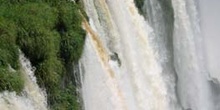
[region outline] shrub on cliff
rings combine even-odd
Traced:
[[[71,85],[73,87],[72,81],[62,81],[71,74],[67,69],[67,66],[70,66],[72,62],[76,61],[80,58],[83,48],[85,36],[85,31],[81,28],[82,18],[81,14],[79,10],[82,9],[79,5],[72,2],[68,0],[0,0],[0,52],[2,53],[0,56],[0,90],[10,90],[21,91],[23,86],[21,85],[23,84],[22,77],[17,73],[12,73],[8,70],[9,66],[19,71],[18,52],[18,46],[25,54],[25,56],[29,58],[33,66],[35,66],[36,70],[35,74],[37,78],[37,81],[40,87],[46,88],[48,98],[48,102],[52,110],[53,109],[65,110],[68,109],[74,109],[78,108],[76,98],[73,94],[75,90],[72,88],[70,89]],[[7,78],[11,78],[13,80],[7,80]],[[14,82],[17,82],[17,86]]]

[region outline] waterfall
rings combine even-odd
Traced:
[[[138,13],[133,0],[84,0],[85,9],[89,19],[89,23],[84,21],[83,26],[87,33],[87,37],[82,57],[79,62],[80,64],[82,88],[82,93],[85,110],[218,110],[220,88],[218,84],[211,80],[208,68],[206,62],[206,58],[203,38],[200,27],[200,17],[198,9],[199,2],[195,0],[145,0],[142,9],[141,9],[143,16]]]
[[[154,37],[153,40],[156,45],[155,49],[158,51],[159,58],[158,60],[160,63],[162,67],[162,76],[165,80],[165,82],[167,89],[169,93],[170,103],[170,110],[179,110],[180,108],[176,95],[176,89],[175,91],[176,85],[176,76],[175,69],[173,66],[173,47],[172,43],[173,37],[173,12],[171,2],[170,0],[145,0],[142,8],[143,14],[146,19],[149,23],[149,24],[153,29],[154,33]]]
[[[190,108],[193,110],[213,110],[213,101],[211,97],[212,93],[211,94],[211,89],[208,81],[208,77],[207,70],[204,64],[203,56],[203,52],[201,50],[202,38],[200,34],[200,29],[197,9],[195,0],[172,0],[175,16],[174,31],[173,43],[174,47],[174,59],[175,67],[177,74],[178,78],[177,87],[178,95],[180,99],[182,105],[185,109]]]
[[[210,79],[210,83],[212,87],[212,97],[214,101],[214,104],[215,110],[219,110],[220,108],[220,76],[218,66],[220,62],[219,58],[220,54],[218,49],[219,45],[219,33],[220,33],[219,29],[220,23],[219,21],[220,15],[216,10],[219,10],[219,7],[220,1],[216,0],[213,0],[210,2],[202,0],[199,0],[199,7],[200,13],[199,11],[201,22],[201,32],[204,38],[204,42],[206,61],[207,66]]]
[[[0,109],[3,110],[47,110],[47,105],[46,94],[43,90],[38,87],[35,76],[34,75],[34,69],[31,65],[29,60],[22,54],[19,55],[19,60],[21,64],[22,70],[22,75],[24,79],[25,83],[24,85],[24,89],[20,96],[15,94],[17,93],[13,92],[8,92],[6,91],[0,94]]]
[[[163,46],[168,44],[161,44],[161,48],[157,44],[164,41],[164,38],[155,40],[155,36],[160,36],[161,33],[155,33],[149,22],[144,19],[144,17],[139,14],[134,4],[133,0],[84,0],[86,11],[89,17],[89,24],[84,22],[84,27],[88,34],[87,37],[83,55],[80,61],[82,74],[82,91],[85,108],[87,110],[173,110],[179,109],[175,93],[175,80],[172,68],[165,67],[165,64],[169,64],[171,62],[166,60],[169,56],[165,54],[161,56],[161,53],[167,53]],[[159,59],[164,56],[164,59]]]

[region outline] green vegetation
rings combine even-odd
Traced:
[[[2,17],[0,17],[0,91],[6,90],[11,91],[15,91],[18,93],[20,93],[22,91],[24,83],[20,73],[18,72],[19,67],[18,58],[18,48],[16,45],[16,36],[15,38],[16,33],[14,29],[15,27],[14,23],[7,20]],[[17,71],[15,71],[16,69]]]
[[[83,48],[85,36],[85,31],[81,28],[82,18],[81,14],[85,16],[85,13],[82,9],[82,0],[75,3],[69,0],[0,0],[0,54],[0,91],[6,90],[15,91],[19,93],[23,87],[23,81],[21,76],[19,72],[19,68],[18,55],[19,55],[18,48],[20,48],[31,61],[32,65],[36,67],[36,71],[35,74],[37,78],[37,82],[41,87],[46,88],[48,99],[48,103],[51,109],[56,110],[79,110],[79,105],[76,99],[75,86],[73,80],[68,77],[72,77],[71,73],[72,63],[77,61],[80,58]],[[13,68],[11,71],[9,68],[9,67]],[[13,69],[17,71],[12,71]]]
[[[15,92],[20,93],[22,91],[24,82],[21,76],[20,76],[21,74],[17,72],[10,72],[8,69],[4,68],[1,67],[0,70],[0,91],[6,90],[11,91],[17,91]]]

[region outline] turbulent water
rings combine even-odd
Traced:
[[[177,83],[177,89],[180,99],[181,102],[184,108],[191,108],[194,110],[213,110],[214,108],[212,107],[213,101],[211,97],[211,91],[210,86],[208,82],[208,77],[206,68],[203,62],[204,62],[202,57],[203,53],[201,50],[202,45],[201,47],[202,38],[200,35],[200,31],[198,17],[198,13],[196,7],[196,2],[192,0],[185,0],[187,1],[179,0],[173,0],[173,5],[175,16],[174,38],[173,42],[174,46],[174,58],[176,71],[179,79]]]
[[[22,67],[22,75],[25,81],[25,84],[23,92],[22,91],[21,95],[16,95],[16,93],[14,92],[8,92],[6,91],[0,94],[0,110],[47,110],[47,105],[46,96],[44,92],[39,88],[36,82],[36,79],[34,75],[34,69],[32,68],[29,60],[25,58],[23,54],[20,54],[19,59],[20,62]]]
[[[177,100],[174,91],[174,75],[168,73],[164,78],[164,71],[172,71],[163,69],[163,63],[167,56],[165,55],[160,55],[161,51],[155,41],[155,33],[146,20],[141,16],[139,14],[132,0],[109,0],[105,1],[101,0],[85,0],[85,4],[86,10],[90,18],[90,23],[91,27],[87,26],[88,35],[83,56],[81,61],[84,74],[83,79],[83,96],[86,110],[163,110],[178,109]],[[164,57],[162,61],[160,57]]]
[[[83,26],[87,32],[87,37],[83,55],[80,61],[82,88],[82,92],[85,110],[218,110],[220,89],[218,83],[211,79],[210,77],[205,58],[205,53],[203,37],[201,33],[200,24],[200,18],[198,10],[198,0],[145,0],[142,8],[143,16],[139,14],[133,0],[84,0],[85,8],[89,18],[89,23],[84,22]]]

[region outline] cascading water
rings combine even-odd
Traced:
[[[194,0],[145,0],[142,9],[142,13],[144,17],[140,16],[134,4],[133,0],[84,0],[85,8],[89,18],[89,24],[85,21],[83,25],[88,34],[87,37],[83,55],[80,61],[82,88],[82,92],[85,110],[218,110],[217,104],[220,101],[214,96],[219,97],[219,85],[212,83],[210,80],[205,62],[203,42],[203,38],[201,35],[198,11],[198,1]]]
[[[171,2],[170,0],[145,0],[142,8],[143,14],[146,19],[149,23],[149,25],[153,28],[154,36],[153,40],[156,45],[155,49],[158,51],[159,58],[158,62],[159,61],[162,67],[162,76],[165,80],[166,81],[165,83],[168,91],[170,95],[169,96],[170,100],[171,98],[170,103],[173,105],[169,107],[172,110],[176,110],[180,109],[177,99],[175,94],[176,94],[175,86],[176,78],[175,79],[176,74],[173,65],[173,47],[172,43],[173,37],[172,39],[173,33],[173,12]]]
[[[216,110],[220,110],[220,74],[218,64],[219,66],[220,60],[219,61],[220,54],[219,49],[218,47],[220,46],[219,44],[220,36],[219,38],[220,30],[219,32],[220,21],[219,23],[220,14],[215,10],[219,10],[220,1],[218,0],[207,1],[203,0],[199,0],[199,11],[201,22],[201,32],[204,38],[204,46],[206,51],[204,52],[206,57],[206,62],[208,70],[210,81],[210,82],[212,89],[212,97],[214,101],[214,109]]]
[[[34,75],[34,71],[33,68],[32,68],[29,60],[25,58],[23,54],[20,54],[19,59],[20,62],[22,67],[22,75],[25,81],[25,84],[24,89],[21,95],[17,96],[15,92],[8,92],[6,91],[0,94],[0,110],[47,110],[47,102],[45,94],[38,86],[36,82],[36,79]]]
[[[107,1],[99,0],[84,0],[87,13],[90,18],[90,23],[91,27],[86,23],[83,24],[88,33],[83,56],[80,62],[83,74],[82,88],[85,107],[86,110],[173,110],[177,110],[179,109],[175,95],[174,78],[174,73],[167,73],[168,76],[164,77],[164,72],[171,72],[170,68],[164,68],[163,66],[165,61],[160,59],[161,55],[163,46],[159,47],[157,45],[159,41],[154,39],[156,35],[150,26],[138,12],[132,0],[105,0]],[[163,55],[164,59],[169,56]],[[165,43],[160,45],[166,45]]]
[[[201,35],[200,34],[200,29],[197,9],[196,4],[197,6],[196,1],[192,0],[172,0],[175,16],[174,33],[173,41],[174,47],[174,59],[175,67],[177,74],[178,78],[177,87],[178,95],[181,103],[184,109],[190,108],[193,110],[214,110],[213,105],[213,100],[212,96],[211,87],[208,80],[208,73],[207,69],[204,64],[204,60],[203,56],[204,54],[202,50],[202,43],[203,39]]]

